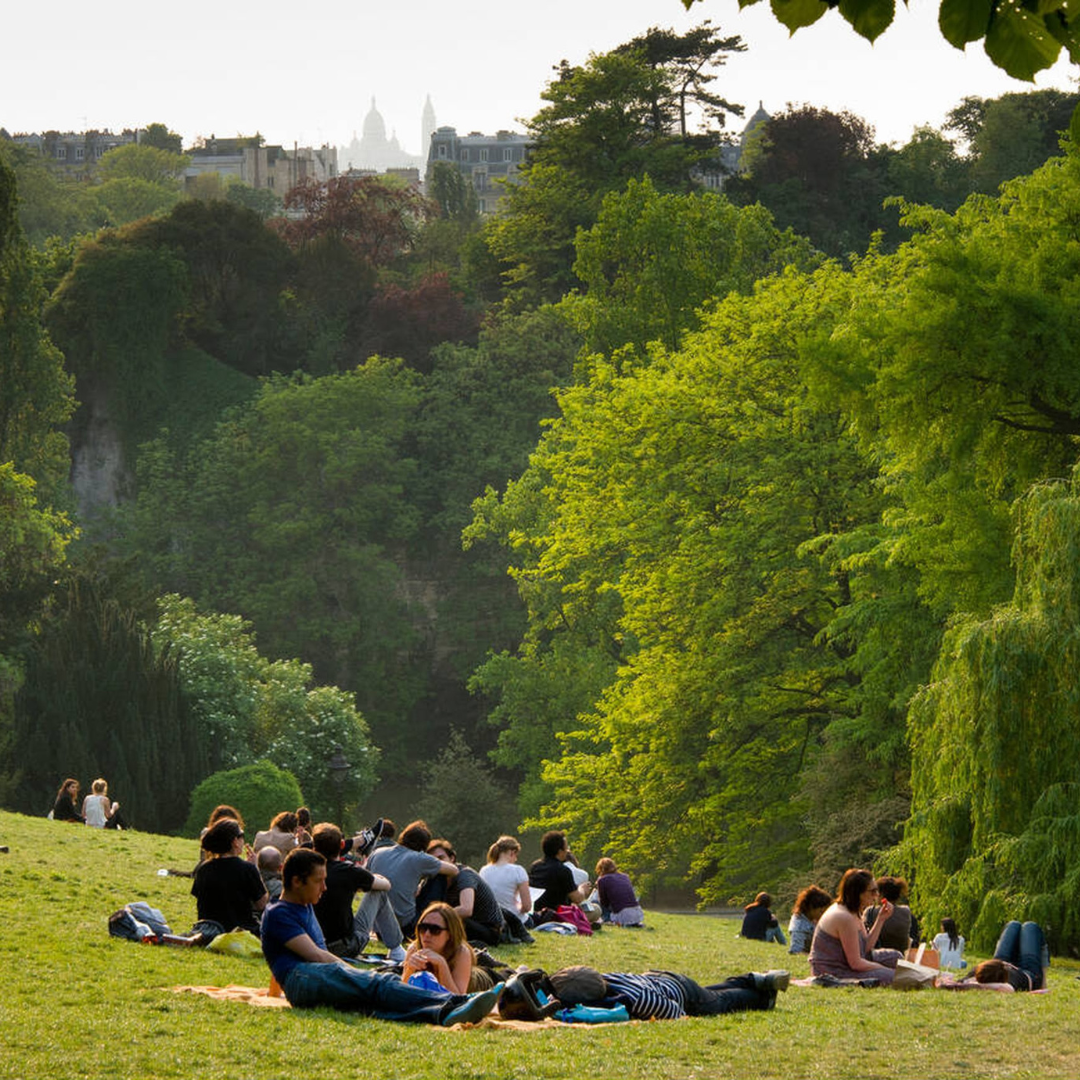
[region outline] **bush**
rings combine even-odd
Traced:
[[[285,810],[293,810],[304,803],[300,787],[295,777],[289,772],[279,768],[269,761],[262,760],[253,764],[215,773],[203,780],[191,793],[190,810],[184,831],[187,835],[198,836],[213,809],[223,803],[234,806],[253,828],[264,829],[276,814]]]

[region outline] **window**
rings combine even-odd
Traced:
[[[488,162],[488,148],[481,148],[479,151],[479,162]]]
[[[469,158],[468,149],[463,147],[462,147],[460,151],[460,160],[463,162],[468,162]]]
[[[510,162],[514,160],[514,153],[512,148],[503,148],[503,162]]]
[[[66,146],[57,146],[56,148],[55,155],[58,160],[66,160],[67,154],[67,150]]]
[[[480,213],[486,213],[486,201],[483,199],[478,199],[478,209]]]
[[[81,146],[75,146],[75,159],[79,161],[83,160],[85,155],[85,147]]]
[[[447,150],[446,146],[442,144],[438,146],[438,157],[441,159],[445,159],[447,155]]]

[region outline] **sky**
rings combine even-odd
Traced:
[[[1075,88],[1076,69],[1062,61],[1031,84],[1015,81],[993,67],[978,42],[961,53],[942,40],[936,24],[937,3],[912,0],[873,47],[854,33],[835,11],[792,36],[773,19],[767,0],[740,11],[736,0],[703,0],[686,12],[680,0],[501,0],[325,0],[311,9],[290,0],[190,0],[160,8],[140,0],[12,4],[3,16],[8,43],[0,68],[0,125],[10,132],[128,128],[163,121],[189,144],[197,137],[261,133],[269,143],[340,146],[361,130],[372,99],[407,153],[420,153],[420,113],[430,93],[438,124],[454,126],[459,132],[516,130],[543,105],[539,96],[561,58],[578,64],[655,26],[686,30],[707,18],[726,35],[740,34],[748,51],[729,57],[713,88],[752,114],[760,102],[773,114],[790,102],[855,112],[874,126],[878,141],[904,143],[918,125],[942,126],[947,112],[969,94],[987,97],[1039,87]]]

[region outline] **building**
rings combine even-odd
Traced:
[[[703,163],[694,170],[694,178],[706,188],[719,191],[723,189],[726,179],[742,171],[742,158],[748,139],[760,125],[769,121],[772,117],[764,110],[763,103],[759,101],[759,107],[744,126],[737,142],[726,143],[721,147],[718,164]]]
[[[134,129],[126,129],[117,135],[109,131],[66,132],[48,131],[42,134],[15,134],[10,140],[16,144],[37,150],[50,164],[73,176],[81,176],[87,173],[108,151],[130,143],[138,142],[141,131]]]
[[[219,139],[212,135],[199,146],[186,151],[191,161],[184,173],[185,184],[191,186],[199,175],[215,173],[226,180],[233,178],[253,188],[268,189],[283,198],[291,188],[307,180],[323,182],[338,175],[337,149],[325,144],[318,148],[294,146],[291,150],[278,145],[260,145],[259,137]]]
[[[406,152],[401,146],[395,131],[388,138],[385,121],[377,109],[373,96],[370,109],[363,123],[362,136],[359,140],[354,132],[352,140],[348,145],[340,148],[339,155],[347,169],[369,170],[379,173],[393,169],[410,168],[423,168],[424,158]],[[428,122],[434,127],[434,111],[428,96],[421,122],[422,131]]]
[[[439,162],[454,164],[472,183],[478,199],[478,208],[481,213],[493,213],[502,195],[502,185],[513,180],[526,158],[529,142],[526,135],[501,130],[494,136],[471,132],[465,136],[458,136],[454,127],[438,127],[431,138],[427,164],[428,172]]]

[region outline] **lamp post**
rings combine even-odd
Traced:
[[[341,746],[335,746],[333,755],[328,764],[330,777],[337,794],[338,816],[337,822],[342,831],[346,832],[343,818],[344,811],[343,807],[344,787],[349,773],[353,767],[345,758]]]

